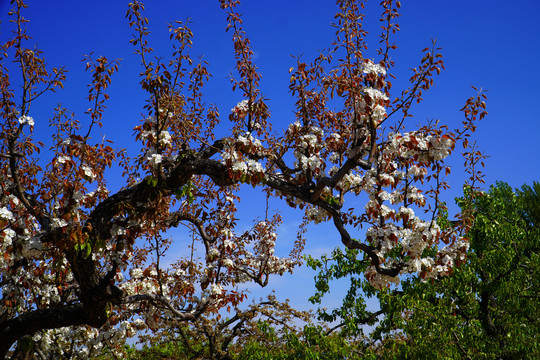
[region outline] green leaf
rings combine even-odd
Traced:
[[[188,181],[187,183],[180,188],[175,191],[175,194],[178,199],[182,199],[185,196],[189,204],[193,203],[193,202],[195,198],[191,181]]]

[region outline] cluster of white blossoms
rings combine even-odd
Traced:
[[[34,125],[34,119],[32,117],[28,116],[22,116],[18,118],[18,121],[21,125],[28,124],[28,125],[33,127]]]
[[[373,120],[377,125],[387,117],[386,108],[383,106],[389,99],[387,95],[379,89],[372,86],[366,86],[361,89],[364,94],[368,96],[371,99],[367,104],[364,98],[359,98],[356,104],[358,112],[360,116],[356,120],[362,124],[366,123],[369,119]],[[386,72],[385,68],[379,64],[374,64],[371,60],[367,60],[362,71],[365,74],[372,76],[376,78],[382,75],[384,76]]]
[[[51,228],[53,229],[65,227],[69,224],[65,221],[65,220],[57,218],[52,218],[51,221]]]
[[[78,171],[82,178],[86,180],[91,183],[95,180],[96,174],[92,168],[87,164],[83,163],[81,159],[80,163],[80,167]],[[58,154],[53,161],[57,166],[62,165],[66,166],[67,165],[75,165],[77,160],[72,158],[68,155],[64,154]],[[69,147],[72,143],[71,139],[68,138],[59,143],[63,147]],[[69,153],[69,150],[65,149],[63,150]]]
[[[70,224],[66,220],[56,217],[52,217],[50,220],[50,225],[52,229],[61,228],[72,225],[76,222],[79,222],[83,213],[84,204],[89,201],[93,201],[96,196],[107,194],[109,192],[105,187],[99,186],[94,191],[84,194],[80,191],[76,191],[72,193],[66,193],[62,191],[57,194],[52,205],[53,210],[53,214],[70,213]]]
[[[378,123],[382,122],[386,117],[387,113],[386,112],[386,108],[383,106],[378,104],[376,105],[375,105],[372,111],[372,118]]]
[[[367,59],[364,64],[362,71],[364,74],[368,74],[379,75],[379,74],[386,75],[386,70],[383,65],[373,63],[372,59]]]
[[[410,256],[413,262],[420,257],[425,249],[433,244],[440,232],[440,229],[438,225],[435,221],[427,222],[421,220],[413,215],[409,216],[408,223],[409,227],[400,229],[399,234],[401,239],[402,251]],[[416,263],[410,263],[413,272],[419,271],[416,267]]]
[[[256,174],[260,174],[264,172],[264,168],[263,167],[258,161],[251,159],[246,159],[243,161],[237,161],[233,163],[232,170],[236,172],[239,172],[243,174],[253,175]]]
[[[412,273],[419,272],[424,280],[446,275],[455,267],[457,261],[462,261],[465,259],[465,255],[469,247],[469,242],[459,239],[450,244],[440,249],[435,257],[412,257],[407,263],[407,268],[401,272],[403,273],[407,272]]]
[[[165,129],[162,130],[156,135],[155,125],[157,120],[155,116],[150,116],[145,119],[145,123],[143,127],[150,130],[142,130],[140,134],[141,139],[146,142],[147,150],[144,156],[149,165],[154,168],[163,162],[164,156],[161,151],[157,151],[158,147],[160,150],[172,148],[172,137],[169,131]],[[169,118],[175,115],[172,113],[168,113]],[[159,109],[160,113],[163,113],[164,109]]]
[[[277,237],[272,224],[266,221],[260,221],[255,224],[253,233],[248,237],[233,243],[232,239],[233,235],[229,229],[224,233],[220,243],[209,249],[206,255],[206,264],[200,283],[212,283],[203,293],[200,301],[205,301],[220,295],[225,291],[220,282],[224,280],[224,276],[234,279],[235,284],[251,282],[255,279],[260,279],[271,274],[282,274],[293,266],[293,260],[280,258],[275,255],[275,245]],[[214,279],[218,272],[220,279]],[[221,271],[216,270],[221,266]]]
[[[456,142],[449,136],[415,131],[402,134],[398,133],[390,133],[386,142],[382,144],[379,162],[383,160],[387,173],[374,168],[363,172],[352,172],[344,176],[338,185],[344,191],[367,192],[369,199],[365,206],[365,213],[373,225],[366,231],[366,237],[371,246],[375,248],[381,264],[381,268],[391,269],[398,265],[397,260],[388,256],[397,248],[406,259],[400,270],[400,274],[419,273],[423,279],[446,275],[458,260],[462,260],[469,243],[462,239],[454,239],[452,245],[438,250],[436,255],[432,257],[423,256],[426,249],[437,245],[443,235],[435,221],[423,221],[415,213],[414,209],[424,207],[426,200],[422,191],[415,186],[414,182],[423,182],[431,163],[442,160],[449,156]],[[399,276],[391,277],[379,273],[373,265],[366,270],[365,275],[371,284],[379,288],[394,283],[399,284]],[[310,209],[310,219],[325,219],[314,209]],[[370,97],[385,99],[376,91],[368,90]],[[330,177],[339,169],[335,166],[329,172]],[[404,161],[409,161],[406,166],[401,165]]]
[[[468,250],[470,245],[468,241],[463,241],[462,239],[458,239],[458,240],[450,244],[445,246],[439,250],[438,255],[440,261],[437,262],[438,265],[428,273],[428,277],[431,276],[435,277],[441,274],[447,274],[454,266],[456,261],[461,261],[465,260],[467,250]],[[436,275],[432,275],[433,271],[437,271]]]
[[[168,130],[164,130],[160,131],[158,136],[157,137],[155,131],[152,127],[152,129],[147,131],[143,131],[141,134],[141,138],[145,140],[151,141],[153,144],[157,139],[157,143],[161,146],[166,148],[171,146],[172,144],[172,137]]]
[[[294,144],[294,158],[295,156],[294,168],[301,169],[304,173],[310,171],[316,175],[324,168],[324,163],[320,152],[324,144],[323,142],[324,132],[321,128],[314,126],[302,127],[301,123],[297,121],[290,125],[286,134],[286,139]]]
[[[346,174],[345,175],[338,184],[338,187],[345,191],[354,191],[354,193],[358,194],[362,191],[371,192],[375,186],[377,181],[376,173],[376,169],[371,169],[362,173],[351,172]]]
[[[0,257],[0,269],[6,269],[10,266],[13,259],[10,255],[10,250],[13,245],[13,240],[15,239],[16,235],[15,231],[9,228],[7,228],[0,231],[0,253],[5,255]]]
[[[458,240],[453,245],[445,247],[439,251],[435,257],[428,257],[412,256],[405,264],[399,274],[414,273],[419,273],[421,277],[424,281],[428,279],[435,278],[449,274],[450,270],[455,267],[457,260],[464,260],[468,245],[468,241]],[[366,270],[365,275],[369,282],[378,289],[387,286],[392,283],[399,284],[400,280],[399,276],[392,277],[378,273],[375,267],[371,265]],[[412,241],[412,238],[406,238],[403,242],[403,251],[418,252],[427,246],[426,242],[423,240]],[[382,267],[391,268],[396,265],[392,258]]]
[[[145,271],[139,268],[132,268],[129,270],[130,278],[118,286],[128,294],[126,295],[147,294],[154,295],[159,294],[162,289],[165,294],[169,292],[169,285],[174,282],[173,276],[171,274],[165,273],[160,274],[161,285],[157,279],[157,271],[154,267]]]
[[[255,155],[260,154],[263,149],[262,143],[247,132],[245,135],[241,135],[234,141],[230,139],[227,141],[221,155],[223,162],[229,166],[233,172],[249,176],[263,175],[265,170],[262,164],[258,161],[250,158],[246,156],[241,152],[237,150],[237,147],[242,149],[244,152]]]
[[[210,295],[213,296],[218,296],[222,294],[223,292],[223,287],[219,284],[210,284],[209,291]]]
[[[389,100],[388,96],[387,96],[380,90],[370,87],[363,87],[363,92],[376,102],[384,101]],[[377,110],[381,112],[386,112],[383,107],[383,110]],[[374,110],[376,106],[374,104],[372,108]]]
[[[400,247],[401,254],[407,256],[407,260],[401,269],[400,274],[415,273],[420,273],[424,279],[431,278],[447,274],[454,265],[456,260],[463,260],[469,243],[462,239],[454,239],[452,245],[439,249],[435,257],[423,257],[424,250],[436,246],[442,234],[439,225],[434,221],[422,221],[415,213],[412,207],[400,206],[397,210],[383,203],[388,200],[392,205],[403,201],[403,189],[397,189],[393,192],[389,193],[385,191],[373,191],[366,206],[366,213],[371,215],[373,219],[385,219],[384,225],[374,225],[367,230],[366,237],[370,244],[377,249],[376,254],[382,262],[396,247]],[[378,273],[373,265],[366,270],[366,277],[373,286],[380,288],[392,283],[399,283],[399,277],[389,277]],[[419,190],[412,186],[408,189],[407,196],[410,204],[413,199],[418,203],[423,204],[424,200],[423,196]],[[383,267],[391,268],[395,264],[395,260],[389,258]],[[397,225],[400,221],[404,225]]]
[[[0,231],[0,237],[1,241],[0,246],[1,253],[5,255],[0,258],[0,267],[5,269],[11,265],[15,261],[21,258],[34,259],[39,259],[42,257],[43,245],[41,239],[37,236],[31,236],[29,229],[25,229],[20,233],[16,233],[12,228],[6,228]]]
[[[264,230],[260,232],[260,236],[254,247],[255,253],[264,258],[268,258],[275,253],[275,244],[277,239],[277,235],[272,229],[268,227],[267,221],[261,221],[256,225]]]
[[[0,219],[3,219],[9,221],[14,221],[15,219],[13,213],[7,208],[6,207],[2,207],[1,209],[0,207]]]
[[[306,208],[305,212],[306,218],[310,221],[315,222],[313,223],[318,224],[325,221],[329,219],[329,217],[328,213],[324,210],[316,206],[312,206],[314,207],[310,207]]]
[[[58,266],[67,266],[67,260],[64,257],[54,264],[41,260],[34,260],[33,263],[25,268],[20,267],[16,269],[7,269],[7,265],[11,265],[3,261],[7,259],[0,260],[5,275],[9,274],[9,277],[4,277],[4,283],[2,287],[2,297],[9,300],[11,304],[10,306],[18,311],[22,312],[44,306],[55,306],[61,303],[60,290],[58,287],[57,279],[58,275],[53,267]],[[68,282],[74,280],[70,272],[63,278]]]
[[[449,136],[435,132],[429,133],[415,131],[402,134],[398,133],[389,133],[387,141],[380,144],[380,149],[378,161],[382,163],[369,170],[353,170],[344,175],[336,186],[337,190],[359,194],[363,192],[367,193],[369,199],[365,206],[365,215],[373,224],[367,231],[366,236],[370,245],[374,247],[382,268],[392,269],[399,265],[401,274],[420,273],[423,278],[434,277],[448,273],[456,260],[464,256],[467,242],[460,239],[454,239],[453,246],[442,249],[433,257],[423,257],[425,249],[436,247],[442,236],[440,227],[433,221],[423,221],[416,215],[414,210],[425,206],[426,199],[421,190],[415,186],[415,182],[423,183],[433,162],[442,160],[449,156],[455,145],[454,140]],[[297,121],[289,126],[285,138],[294,147],[295,167],[305,173],[310,170],[315,177],[318,171],[323,170],[326,165],[319,155],[323,145],[339,141],[339,134],[332,134],[325,139],[323,130],[316,127],[303,126]],[[364,120],[370,119],[379,123],[386,118],[386,110],[382,104],[388,101],[387,95],[374,87],[366,87],[362,89],[366,97],[358,101],[360,113]],[[391,277],[379,273],[374,266],[370,266],[365,273],[367,279],[376,287],[382,287],[394,283],[399,283],[399,276]],[[307,219],[316,223],[327,221],[330,217],[326,211],[316,206],[307,206],[305,211]],[[376,77],[387,72],[382,66],[367,61],[363,72]],[[332,177],[339,169],[338,165],[343,161],[337,153],[331,153],[328,160],[333,166],[328,170],[328,176]],[[405,262],[401,264],[390,256],[397,247],[405,258]],[[332,196],[330,189],[324,189],[323,198],[328,198]],[[297,199],[287,197],[287,201],[293,206],[298,203]]]
[[[172,144],[172,138],[170,134],[167,130],[163,130],[159,133],[158,140],[158,144],[164,147],[170,147]]]
[[[245,99],[241,101],[235,106],[231,110],[232,113],[243,112],[247,112],[248,108],[248,101],[249,100]]]
[[[56,160],[57,163],[64,164],[71,161],[71,157],[67,155],[59,155]]]
[[[397,286],[400,282],[399,276],[392,277],[390,276],[380,274],[373,265],[369,265],[365,272],[365,276],[371,285],[378,289],[383,289],[381,288],[387,287],[393,284]]]
[[[455,141],[451,137],[444,135],[440,136],[428,135],[418,131],[414,131],[403,134],[397,133],[389,133],[387,145],[384,149],[384,152],[388,154],[399,154],[403,158],[416,158],[419,162],[426,163],[432,161],[439,161],[444,159],[450,155],[455,145]]]
[[[257,241],[254,246],[254,254],[246,250],[245,258],[241,259],[241,263],[247,267],[251,267],[256,272],[269,274],[274,273],[282,274],[291,267],[292,261],[291,259],[281,258],[275,255],[275,248],[277,237],[277,235],[269,223],[265,221],[261,221],[256,225],[257,233]]]
[[[149,164],[153,167],[155,167],[162,163],[163,159],[163,157],[161,154],[151,153],[152,154],[148,154],[147,158],[146,158]]]
[[[212,250],[213,254],[207,254],[207,263],[204,269],[200,279],[201,287],[203,287],[202,283],[203,284],[207,284],[200,295],[200,298],[196,296],[192,298],[193,302],[201,304],[204,303],[211,303],[216,304],[220,302],[220,297],[225,291],[223,285],[219,283],[219,279],[215,278],[216,269],[219,263],[217,260],[221,257],[221,253],[217,249],[213,248]],[[220,264],[223,265],[223,262]]]
[[[4,274],[9,274],[2,287],[2,294],[4,299],[9,299],[11,307],[21,312],[34,309],[38,307],[56,306],[66,300],[65,295],[58,286],[58,269],[69,269],[69,264],[65,258],[49,261],[43,261],[43,245],[37,233],[29,230],[33,226],[27,226],[23,219],[18,219],[7,206],[14,207],[20,206],[17,198],[12,195],[4,198],[5,203],[0,208],[0,252],[6,256],[0,256],[0,268]],[[127,336],[132,336],[134,332],[131,323],[123,322],[115,326],[98,330],[87,327],[71,327],[37,332],[32,336],[36,345],[43,353],[56,358],[62,358],[75,356],[81,359],[91,359],[101,354],[102,347],[109,343],[109,349],[119,357],[121,353],[116,345],[123,343]],[[52,207],[56,212],[68,203],[79,202],[85,198],[81,193],[74,193],[70,201],[65,194],[60,194]],[[27,266],[10,269],[14,262],[23,257],[29,260]],[[51,227],[63,227],[68,225],[63,219],[51,218]],[[68,283],[74,283],[72,272],[67,271],[64,275],[59,275]],[[109,247],[98,252],[103,256],[110,251]],[[70,295],[67,301],[77,300],[75,295]],[[15,232],[12,228],[20,228],[24,226],[24,230]],[[121,228],[115,230],[121,233]],[[140,290],[149,290],[144,287]],[[96,192],[104,190],[99,188]]]
[[[236,143],[239,144],[243,145],[244,148],[248,148],[250,152],[250,153],[257,154],[262,154],[262,153],[264,149],[260,140],[255,138],[251,133],[246,132],[244,135],[239,135],[236,140]]]
[[[220,256],[220,252],[219,250],[215,248],[211,248],[206,255],[206,258],[207,262],[211,262]]]
[[[25,218],[16,215],[17,210],[23,206],[14,194],[4,197],[4,203],[0,203],[0,255],[0,271],[5,271],[17,261],[24,257],[30,259],[41,259],[43,245],[37,234],[31,231],[32,227],[38,227],[37,222],[32,216],[29,227]]]
[[[55,358],[66,358],[89,359],[95,358],[103,354],[103,348],[106,347],[117,357],[123,356],[123,352],[118,348],[117,344],[123,344],[126,338],[134,335],[134,326],[127,321],[123,321],[117,326],[98,330],[94,328],[86,327],[67,327],[39,332],[34,334],[32,338],[38,348],[44,353]]]
[[[126,228],[115,223],[115,224],[112,225],[110,232],[111,236],[114,237],[126,235],[127,231],[126,232]]]
[[[245,118],[248,113],[249,109],[249,102],[246,98],[236,104],[233,108],[231,108],[230,120],[240,123]],[[256,131],[260,132],[262,129],[262,125],[259,121],[253,120],[248,123],[250,131]],[[258,101],[254,100],[252,104],[251,110],[257,109],[258,105]],[[256,117],[258,116],[253,116]]]
[[[90,182],[93,182],[96,176],[91,168],[85,165],[83,165],[82,169],[85,176]]]

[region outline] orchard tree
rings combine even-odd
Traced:
[[[133,346],[126,348],[128,359],[216,359],[230,360],[234,358],[254,358],[253,351],[267,354],[273,350],[281,353],[282,339],[302,333],[299,324],[311,321],[310,312],[297,311],[288,305],[288,301],[282,302],[277,301],[274,295],[270,295],[267,300],[257,302],[242,310],[238,310],[233,316],[219,319],[202,316],[195,321],[188,323],[182,322],[170,325],[167,334],[157,334],[157,336],[143,336],[144,346],[140,348]],[[106,353],[98,359],[110,359],[110,353]]]
[[[411,127],[411,109],[433,84],[433,77],[445,67],[436,44],[424,49],[419,65],[412,70],[409,87],[392,94],[394,35],[398,30],[399,1],[381,1],[381,47],[369,55],[365,38],[368,32],[362,27],[364,2],[338,0],[335,24],[338,30],[331,46],[308,64],[298,59],[290,71],[290,94],[296,99],[295,114],[286,128],[274,129],[260,85],[261,77],[254,62],[253,52],[234,0],[220,0],[233,42],[237,69],[231,87],[244,99],[225,116],[232,126],[227,134],[215,130],[224,119],[215,106],[205,106],[203,90],[210,77],[206,63],[192,59],[190,50],[194,36],[186,23],[174,22],[169,28],[173,51],[167,60],[154,55],[148,42],[149,26],[142,2],[129,3],[126,19],[135,35],[130,41],[140,60],[140,85],[148,100],[140,106],[145,115],[139,123],[132,123],[141,152],[132,158],[106,141],[96,141],[95,132],[102,124],[108,98],[107,91],[120,62],[102,57],[85,59],[91,78],[88,96],[90,108],[83,118],[59,106],[49,121],[55,135],[45,142],[33,133],[35,123],[46,120],[31,107],[45,92],[59,90],[67,74],[63,68],[49,68],[27,32],[23,0],[12,0],[10,38],[0,46],[0,113],[2,118],[0,140],[0,245],[1,249],[0,356],[6,356],[17,342],[17,351],[68,357],[96,355],[105,344],[119,352],[124,338],[144,330],[158,335],[172,328],[196,323],[200,318],[220,319],[220,308],[235,311],[247,295],[237,285],[251,281],[265,287],[271,275],[290,271],[299,263],[304,241],[300,236],[288,258],[278,258],[274,253],[279,215],[266,215],[248,231],[239,231],[235,215],[241,187],[248,185],[304,211],[304,223],[329,221],[336,228],[336,241],[362,255],[366,264],[363,276],[378,289],[399,282],[400,275],[417,274],[427,279],[448,274],[464,257],[469,244],[463,237],[471,221],[467,218],[444,230],[436,222],[441,205],[439,194],[449,186],[443,179],[450,170],[445,161],[459,143],[468,148],[468,137],[485,113],[484,95],[479,93],[465,101],[463,126],[455,130],[437,122]],[[164,232],[181,224],[191,229],[190,254],[165,267],[161,261],[172,241]],[[123,168],[125,184],[119,191],[111,191],[111,180],[104,175],[107,167]],[[16,70],[22,83],[14,82]]]

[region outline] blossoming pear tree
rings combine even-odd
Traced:
[[[420,65],[413,69],[409,87],[392,95],[394,36],[400,1],[385,0],[381,2],[383,28],[379,49],[368,57],[361,1],[337,0],[336,41],[309,64],[298,59],[290,71],[290,93],[296,100],[295,114],[286,127],[273,123],[260,86],[261,77],[253,60],[253,51],[237,10],[238,0],[220,0],[233,41],[237,75],[232,80],[232,88],[244,99],[227,114],[232,127],[229,133],[215,130],[225,120],[215,106],[204,106],[203,90],[210,77],[206,64],[190,56],[193,35],[186,23],[176,22],[169,26],[174,50],[168,61],[155,57],[147,39],[149,32],[142,2],[130,2],[126,18],[135,35],[130,41],[141,62],[140,85],[147,94],[147,102],[140,105],[146,115],[139,124],[133,123],[140,151],[134,158],[106,141],[96,142],[95,130],[101,127],[108,97],[107,90],[120,63],[103,57],[86,59],[86,68],[91,75],[88,97],[91,107],[83,118],[59,106],[49,121],[55,135],[45,141],[33,132],[35,124],[46,120],[31,107],[45,92],[60,90],[67,74],[63,68],[49,68],[26,32],[23,0],[12,0],[11,20],[12,36],[1,45],[0,58],[0,255],[0,357],[19,349],[24,341],[36,352],[83,357],[98,354],[102,346],[118,347],[125,338],[143,330],[157,333],[172,326],[194,323],[203,318],[218,318],[220,309],[236,309],[247,296],[237,285],[251,281],[265,287],[271,275],[290,271],[300,262],[304,239],[297,240],[289,257],[279,258],[274,253],[279,214],[254,221],[251,231],[238,230],[236,215],[241,187],[250,185],[305,212],[304,223],[331,222],[336,230],[335,242],[362,252],[371,263],[364,276],[377,287],[399,282],[399,276],[413,273],[429,279],[447,274],[464,258],[468,243],[461,236],[470,224],[466,220],[442,231],[437,224],[441,192],[449,187],[444,179],[450,170],[445,161],[459,143],[468,148],[468,137],[486,112],[483,93],[470,97],[463,108],[463,126],[453,131],[435,121],[413,128],[410,110],[433,84],[433,77],[445,67],[436,44],[425,49]],[[162,261],[172,241],[165,231],[182,225],[190,229],[189,254],[166,267]],[[110,167],[123,168],[125,183],[119,191],[112,191],[104,170]],[[240,333],[243,322],[229,321],[222,326]],[[21,78],[20,88],[15,79],[15,70]]]

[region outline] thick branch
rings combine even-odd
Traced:
[[[76,325],[80,325],[88,323],[87,315],[82,303],[75,304],[36,310],[6,321],[0,324],[0,360],[5,357],[10,347],[20,338],[26,335],[31,335],[38,331],[46,329],[52,329]]]
[[[217,141],[213,146],[193,155],[185,155],[177,159],[175,163],[171,164],[171,169],[157,185],[153,186],[146,179],[126,189],[120,191],[101,202],[92,212],[85,226],[96,237],[102,239],[110,238],[110,228],[112,219],[123,212],[126,208],[136,209],[147,206],[159,192],[163,195],[171,195],[189,181],[193,175],[205,175],[211,178],[217,185],[222,186],[232,185],[233,183],[229,176],[227,166],[215,160],[207,158],[215,154],[221,143]]]
[[[355,156],[348,158],[341,168],[331,177],[333,178],[324,177],[318,182],[316,187],[311,197],[311,201],[317,201],[319,198],[325,187],[333,188],[340,182],[347,173],[357,166],[360,166],[362,169],[367,170],[371,169],[372,163],[371,156],[369,160],[360,159],[360,151]]]
[[[308,203],[318,206],[325,210],[332,216],[334,224],[341,236],[342,243],[349,249],[359,249],[365,252],[370,258],[378,273],[389,276],[394,277],[398,275],[403,265],[399,265],[393,268],[385,268],[381,267],[379,256],[375,253],[375,249],[368,245],[353,239],[345,228],[342,218],[342,212],[337,208],[320,199],[313,200],[313,192],[300,186],[292,184],[279,178],[281,177],[267,175],[265,179],[267,185],[274,189],[279,191],[283,194],[293,196]]]

